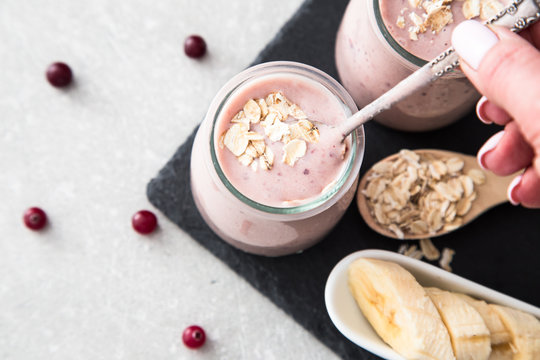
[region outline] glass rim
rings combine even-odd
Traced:
[[[424,66],[428,61],[416,56],[408,51],[399,44],[394,38],[388,29],[383,18],[382,17],[380,9],[380,0],[373,0],[373,5],[376,22],[381,33],[390,46],[400,55],[408,61],[413,64],[420,67]]]
[[[344,187],[351,178],[352,172],[358,172],[363,159],[365,145],[364,140],[364,131],[363,126],[352,133],[350,152],[346,166],[339,178],[327,191],[300,205],[288,207],[279,207],[266,205],[253,200],[243,194],[229,181],[222,168],[216,153],[216,137],[215,128],[220,115],[224,107],[232,96],[244,85],[255,79],[268,75],[287,73],[302,76],[323,86],[341,103],[347,116],[356,110],[356,105],[346,90],[334,79],[322,71],[311,66],[300,63],[287,61],[275,61],[257,65],[244,70],[225,84],[220,93],[225,92],[225,95],[220,98],[216,108],[212,115],[211,129],[209,143],[212,163],[220,181],[231,194],[243,203],[254,209],[267,213],[276,214],[300,214],[315,210],[330,202]],[[215,98],[214,103],[219,99]]]

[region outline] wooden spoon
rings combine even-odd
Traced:
[[[474,189],[477,195],[476,199],[472,202],[472,206],[469,212],[463,216],[463,223],[459,228],[467,224],[486,211],[495,206],[508,201],[507,196],[507,188],[515,175],[503,177],[498,176],[490,172],[483,171],[486,177],[485,183],[481,185],[475,185]],[[361,214],[368,226],[377,232],[388,237],[399,239],[396,234],[383,225],[379,224],[371,213],[367,202],[367,198],[363,195],[361,190],[366,188],[368,176],[374,171],[371,169],[366,172],[359,184],[357,196],[357,204]],[[467,174],[469,170],[474,169],[482,170],[477,163],[476,157],[455,152],[431,149],[413,150],[418,154],[431,154],[440,159],[447,159],[453,157],[460,157],[464,162],[463,174]],[[429,238],[443,235],[451,231],[441,229],[435,233],[415,234],[404,232],[404,240]],[[397,158],[400,154],[394,154],[380,161],[391,161]]]

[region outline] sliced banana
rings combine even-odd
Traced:
[[[498,305],[488,305],[499,315],[502,322],[511,334],[511,346],[514,353],[513,360],[535,360],[540,359],[540,321],[531,315],[521,311]]]
[[[492,351],[488,360],[512,360],[514,356],[514,352],[510,343],[494,345],[492,347]]]
[[[422,287],[408,271],[394,263],[374,259],[362,258],[352,263],[349,268],[349,286],[356,301],[364,315],[382,339],[401,355],[408,359],[455,359],[449,335],[433,303]]]
[[[450,335],[455,356],[457,360],[487,360],[491,351],[490,333],[481,316],[475,308],[453,293],[435,288],[425,288],[428,294],[438,310],[445,325]]]
[[[499,315],[484,301],[475,299],[467,295],[463,294],[456,293],[456,295],[463,299],[477,310],[481,316],[490,332],[491,344],[492,346],[509,343],[511,339],[511,335],[501,321]]]

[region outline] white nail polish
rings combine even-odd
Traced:
[[[476,70],[478,69],[481,62],[487,53],[498,41],[497,37],[489,28],[474,20],[468,20],[459,24],[454,30],[452,36],[452,44],[455,49],[461,58],[465,60],[469,66]]]
[[[476,109],[477,116],[483,123],[488,125],[494,123],[488,119],[483,115],[482,114],[482,108],[484,105],[488,100],[485,96],[482,96],[480,100],[479,100],[477,104]]]
[[[514,189],[520,184],[523,177],[523,173],[514,178],[510,184],[507,190],[507,196],[511,204],[515,206],[519,205],[521,203],[520,202],[514,199],[513,193]]]
[[[479,151],[477,157],[478,163],[482,169],[487,170],[483,158],[486,153],[494,149],[499,143],[505,132],[504,133],[504,130],[497,133],[490,138],[482,147]]]

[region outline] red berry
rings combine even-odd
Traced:
[[[196,325],[191,325],[185,329],[182,335],[182,339],[184,343],[187,347],[192,349],[196,349],[202,346],[205,342],[206,338],[204,330],[200,327]]]
[[[72,79],[72,72],[69,66],[61,62],[57,62],[50,65],[47,69],[46,73],[46,77],[49,82],[52,86],[59,87],[64,87],[70,84]]]
[[[44,211],[37,207],[31,207],[25,211],[23,216],[23,220],[25,224],[29,229],[36,230],[40,230],[46,225],[47,221],[47,217]]]
[[[142,234],[148,234],[154,231],[157,226],[157,217],[151,212],[147,210],[141,210],[134,214],[132,218],[132,225],[134,229],[138,232]]]
[[[201,36],[196,35],[192,35],[187,37],[184,43],[184,49],[185,53],[188,57],[195,58],[201,58],[206,52],[206,44],[204,40]]]

